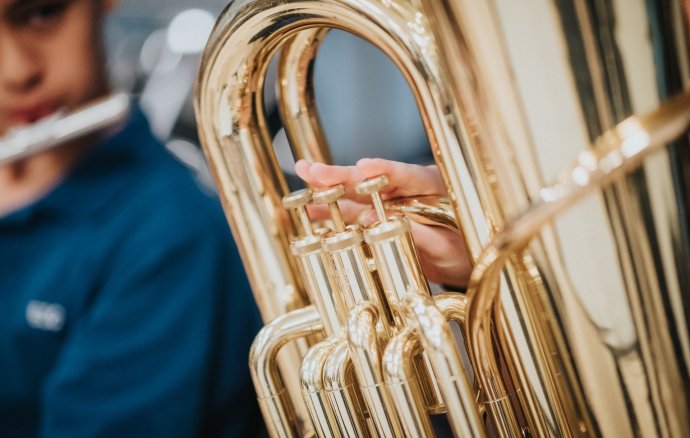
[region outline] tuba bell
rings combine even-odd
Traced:
[[[690,67],[687,1],[595,0],[513,2],[501,0],[233,0],[221,14],[204,53],[194,98],[201,140],[266,326],[261,330],[252,347],[250,366],[259,402],[271,436],[433,436],[430,415],[445,413],[456,436],[685,436],[690,430],[690,215],[690,154],[687,131],[690,121]],[[330,157],[314,103],[311,75],[318,48],[330,27],[351,32],[378,47],[397,64],[413,91],[449,198],[381,201],[378,192],[386,183],[385,176],[361,182],[356,190],[371,195],[379,221],[368,227],[342,222],[337,205],[343,187],[289,192],[268,132],[263,100],[264,79],[270,60],[279,51],[280,113],[295,157],[328,162]],[[455,229],[464,239],[475,264],[467,291],[430,295],[409,231],[409,218]],[[328,204],[332,217],[330,229],[311,222],[304,207],[310,203]],[[466,369],[449,323],[460,324],[472,369]]]

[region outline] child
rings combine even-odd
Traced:
[[[115,134],[90,136],[0,168],[0,436],[82,437],[87,436],[253,436],[260,421],[247,365],[248,350],[260,323],[238,255],[218,201],[202,192],[186,169],[168,156],[150,132],[141,111],[134,109],[130,121]],[[102,22],[115,0],[0,0],[0,134],[50,115],[59,110],[73,110],[108,92],[101,35]]]

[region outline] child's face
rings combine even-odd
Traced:
[[[31,123],[62,108],[73,109],[105,92],[106,84],[100,30],[103,15],[113,2],[106,0],[0,0],[0,135],[11,127]]]

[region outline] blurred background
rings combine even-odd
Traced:
[[[227,2],[212,0],[121,0],[119,8],[110,16],[106,31],[110,73],[115,89],[128,91],[140,97],[140,104],[149,117],[154,131],[176,155],[192,167],[203,167],[199,151],[191,97],[200,57],[213,24]],[[385,55],[369,44],[345,32],[331,31],[320,50],[315,69],[315,93],[320,115],[336,164],[352,164],[359,158],[375,155],[387,158],[420,163],[431,161],[427,138],[422,126],[418,110],[406,81],[395,66]],[[280,128],[279,118],[274,114],[276,122],[274,143],[282,165],[288,173],[292,167],[288,144]],[[273,84],[267,84],[267,103],[274,101]]]

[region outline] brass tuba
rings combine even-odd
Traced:
[[[204,54],[194,99],[200,135],[263,317],[268,322],[254,343],[249,363],[262,410],[271,436],[432,436],[429,414],[445,412],[457,436],[685,436],[690,430],[690,215],[690,167],[687,131],[690,114],[687,2],[630,0],[514,1],[502,0],[234,0],[221,14]],[[433,151],[449,194],[448,199],[393,200],[384,206],[377,194],[386,178],[363,181],[357,189],[371,194],[380,220],[368,229],[341,222],[337,208],[341,188],[290,193],[273,152],[263,109],[264,76],[271,58],[280,49],[279,81],[281,114],[295,157],[329,161],[314,102],[310,76],[319,45],[329,28],[339,28],[364,38],[389,55],[407,79],[419,105]],[[457,229],[465,239],[475,265],[467,292],[430,296],[409,234],[408,217]],[[330,204],[333,217],[331,231],[312,225],[303,207],[309,202]],[[461,323],[472,372],[465,370],[447,321]]]

